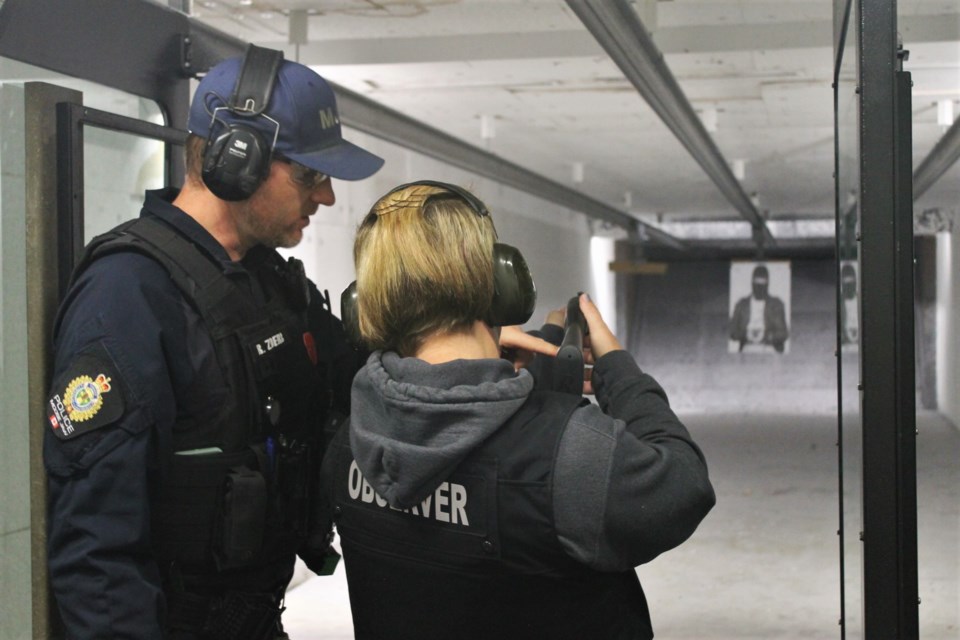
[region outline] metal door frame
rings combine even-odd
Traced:
[[[59,231],[57,241],[59,250],[58,287],[61,298],[65,295],[71,272],[84,246],[84,127],[88,126],[148,138],[166,143],[165,184],[171,186],[174,170],[172,158],[180,156],[171,152],[173,146],[182,149],[188,135],[185,131],[91,108],[75,102],[59,102],[57,106],[57,128],[58,178],[57,182],[58,204],[57,218]]]
[[[916,396],[914,332],[911,95],[910,74],[901,70],[906,55],[897,42],[897,4],[895,0],[856,0],[859,113],[860,227],[858,254],[860,266],[860,401],[862,424],[862,463],[863,635],[868,638],[890,637],[909,639],[919,637],[916,463]]]

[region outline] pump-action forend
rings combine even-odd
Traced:
[[[555,389],[562,392],[582,395],[584,379],[583,339],[588,333],[588,326],[580,309],[579,294],[570,299],[567,305],[564,335],[559,351],[556,357]]]

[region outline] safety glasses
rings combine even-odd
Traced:
[[[290,159],[279,155],[274,155],[276,160],[289,164],[291,167],[291,179],[297,184],[311,191],[319,189],[324,183],[330,179],[330,176],[309,168]]]

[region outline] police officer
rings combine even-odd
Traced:
[[[281,52],[249,47],[245,56],[217,64],[200,82],[190,109],[184,188],[148,192],[139,218],[93,240],[85,252],[56,321],[54,376],[49,398],[44,453],[49,482],[49,576],[69,638],[280,638],[282,601],[298,552],[312,570],[322,571],[329,558],[329,523],[316,508],[323,425],[346,413],[356,356],[344,341],[343,327],[296,260],[282,260],[275,248],[296,246],[319,205],[334,205],[332,177],[354,181],[375,174],[383,160],[343,139],[334,94],[323,78],[305,66],[283,60]]]
[[[576,395],[536,387],[531,374],[499,356],[501,347],[520,345],[500,327],[525,323],[533,309],[533,282],[517,249],[498,243],[488,211],[472,194],[454,185],[427,181],[400,186],[379,200],[361,224],[355,241],[357,330],[373,352],[354,382],[349,426],[341,428],[325,456],[323,485],[330,494],[347,573],[355,635],[359,639],[645,639],[653,637],[647,605],[634,568],[686,540],[716,500],[701,452],[668,405],[663,390],[618,343],[587,296],[578,299],[589,329],[594,369],[587,391],[595,391],[599,407]]]

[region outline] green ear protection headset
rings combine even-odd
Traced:
[[[494,244],[493,256],[494,293],[489,314],[484,320],[491,326],[521,325],[528,321],[534,310],[536,302],[536,289],[526,261],[517,248],[499,242]],[[455,185],[437,181],[424,180],[399,185],[386,195],[417,185],[436,187],[448,192],[429,195],[427,201],[435,197],[446,197],[450,193],[462,199],[479,217],[490,216],[483,202],[467,191]],[[341,316],[349,338],[355,344],[361,344],[357,303],[358,294],[355,280],[341,294]]]

